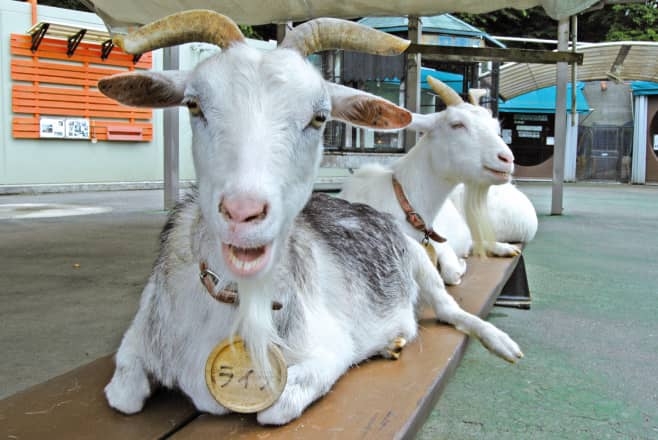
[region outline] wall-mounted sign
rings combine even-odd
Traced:
[[[40,138],[64,138],[66,134],[66,130],[65,119],[47,118],[40,118]]]
[[[88,139],[90,130],[89,129],[89,120],[82,118],[76,118],[72,119],[66,119],[66,138],[84,139]]]
[[[515,157],[515,163],[522,166],[534,166],[542,163],[553,155],[553,150],[555,142],[554,133],[555,114],[531,113],[508,113],[504,112],[500,114],[501,126],[501,131],[503,139],[511,148]]]
[[[63,118],[56,118],[42,117],[40,120],[40,130],[39,132],[40,138],[57,138],[80,139],[89,139],[90,135],[90,128],[89,120],[84,118],[71,118],[67,119]]]

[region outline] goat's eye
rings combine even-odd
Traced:
[[[458,121],[450,123],[450,126],[451,128],[456,130],[457,129],[465,128],[465,125],[461,122]]]
[[[201,110],[200,106],[197,100],[193,99],[192,99],[190,100],[189,100],[185,103],[189,111],[192,116],[202,116],[203,114]]]
[[[321,113],[316,113],[311,120],[309,124],[309,125],[313,127],[313,128],[320,129],[324,123],[325,123],[327,118],[325,114]]]

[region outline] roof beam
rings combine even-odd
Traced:
[[[622,81],[621,77],[623,69],[623,65],[626,58],[631,49],[632,45],[623,44],[619,49],[617,56],[607,73],[608,76],[612,77],[615,81],[620,82]]]
[[[580,53],[576,53],[568,51],[554,51],[519,49],[514,48],[466,47],[444,46],[421,44],[416,44],[412,43],[407,50],[407,53],[420,53],[424,60],[430,61],[449,62],[460,62],[464,63],[493,61],[502,62],[534,63],[539,64],[554,64],[560,62],[565,62],[569,64],[575,63],[582,65],[584,56]]]

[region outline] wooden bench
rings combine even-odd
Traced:
[[[122,415],[108,407],[102,390],[112,375],[114,364],[110,355],[0,401],[0,435],[6,439],[83,438],[113,438],[120,439],[171,438],[175,439],[208,438],[287,439],[412,438],[425,421],[450,377],[462,358],[469,339],[450,326],[438,324],[426,313],[420,323],[421,330],[418,338],[404,349],[400,361],[373,359],[353,368],[337,382],[329,393],[306,410],[302,417],[283,427],[261,427],[256,422],[255,415],[234,414],[220,417],[198,413],[183,395],[169,391],[159,391],[147,401],[143,412],[132,416]],[[523,258],[519,256],[512,259],[492,258],[486,259],[469,258],[469,271],[460,286],[450,287],[450,292],[465,309],[481,316],[486,316],[501,292],[514,296],[527,296],[528,292],[518,292],[519,286],[527,288]],[[491,362],[503,362],[492,355]]]

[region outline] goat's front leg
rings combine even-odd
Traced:
[[[265,425],[283,425],[299,417],[310,404],[327,393],[338,379],[349,367],[354,361],[350,357],[333,352],[314,353],[314,357],[288,368],[288,380],[283,392],[277,401],[269,408],[258,413],[257,418],[258,422]]]
[[[448,243],[437,243],[432,241],[431,243],[437,254],[439,270],[442,278],[446,285],[459,285],[466,272],[467,264],[465,260],[459,257]]]
[[[415,277],[420,289],[421,296],[432,305],[438,320],[451,324],[464,333],[474,336],[489,350],[498,356],[513,363],[524,356],[518,345],[504,332],[484,320],[463,310],[455,300],[446,290],[441,279],[428,260],[422,253],[422,247],[414,242],[410,247],[411,255],[415,263]]]
[[[498,242],[494,242],[492,243],[486,243],[485,248],[487,254],[498,257],[513,257],[521,254],[521,249],[516,245],[510,243]]]
[[[142,410],[145,400],[151,395],[151,385],[142,358],[143,352],[140,348],[135,323],[133,323],[124,336],[120,347],[115,358],[116,366],[112,379],[104,389],[107,400],[111,407],[125,414],[133,414]]]

